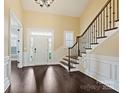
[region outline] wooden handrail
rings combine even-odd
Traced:
[[[85,31],[84,31],[82,35],[81,35],[77,37],[82,37],[87,31],[92,24],[98,17],[103,11],[106,7],[111,1],[112,0],[107,1],[107,2],[100,11],[93,20],[94,21],[91,21],[90,25],[89,25]]]
[[[68,48],[71,49],[77,44],[77,40],[74,45],[71,47]]]
[[[76,38],[80,38],[80,37],[84,36],[84,35],[92,24],[103,11],[106,7],[111,1],[112,0],[108,0],[101,10],[100,11],[93,20],[87,28],[83,33],[82,35],[76,37]],[[72,47],[68,47],[71,49],[77,44],[77,40]]]
[[[69,50],[68,54],[69,56],[69,68],[70,66],[70,57],[73,56],[77,56],[75,57],[81,56],[81,53],[86,53],[86,49],[92,49],[91,45],[96,44],[98,44],[97,39],[101,38],[105,38],[108,36],[105,36],[105,32],[108,31],[115,29],[117,29],[116,25],[115,27],[115,21],[116,23],[119,19],[119,1],[117,0],[117,5],[115,5],[115,0],[108,0],[105,4],[100,11],[91,22],[81,35],[76,37],[76,41],[73,46],[68,48]],[[114,8],[117,7],[117,10]],[[118,13],[117,14],[117,15],[114,14]],[[70,67],[69,70],[70,72]]]

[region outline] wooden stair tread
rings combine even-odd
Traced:
[[[102,37],[97,37],[97,39],[106,38],[108,37],[106,36],[100,36]]]
[[[84,48],[89,50],[93,48]]]
[[[80,54],[79,57],[82,57]]]
[[[112,28],[104,30],[105,31],[109,31],[117,29],[119,27],[115,27],[113,28]]]
[[[68,63],[64,61],[61,61],[59,62],[68,67]],[[70,68],[76,68],[74,67],[73,67],[70,63]]]
[[[92,45],[98,44],[100,43],[89,43]]]
[[[77,56],[70,56],[70,58],[74,59],[79,60]],[[66,56],[66,57],[69,57],[69,56]]]
[[[70,60],[71,63],[76,64],[80,64],[72,60]],[[69,62],[69,60],[69,59],[64,58],[62,59]]]
[[[117,22],[120,20],[118,19],[116,20],[114,21]]]
[[[80,52],[85,54],[87,53],[85,52]]]

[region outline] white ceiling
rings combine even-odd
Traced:
[[[24,9],[27,10],[36,11],[40,12],[44,12],[56,14],[62,15],[71,16],[79,17],[80,15],[83,11],[90,0],[54,0],[54,1],[50,7],[49,8],[45,7],[42,7],[42,8],[37,4],[36,4],[34,0],[22,0],[22,4]]]

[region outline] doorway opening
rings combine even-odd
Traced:
[[[10,11],[10,49],[9,47],[10,51],[10,54],[9,52],[11,59],[12,63],[14,61],[18,61],[19,63],[18,67],[22,67],[22,62],[23,58],[22,55],[23,57],[22,52],[22,46],[23,48],[22,43],[22,25],[14,13],[15,12]]]

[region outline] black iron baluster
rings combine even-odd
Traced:
[[[87,43],[87,31],[86,29],[85,38],[85,48],[88,48]]]
[[[88,43],[90,49],[90,29],[88,27]]]
[[[117,20],[119,20],[119,0],[117,0]]]
[[[79,38],[77,36],[76,40],[78,47],[77,51],[78,53],[78,57],[79,55],[79,51],[80,53],[79,48]]]
[[[92,43],[94,43],[94,27],[92,23]]]
[[[105,36],[105,10],[103,10],[103,36]]]
[[[113,29],[115,26],[115,0],[113,0]]]
[[[95,34],[96,30],[95,32],[95,20],[94,23],[94,43],[96,43],[95,40],[96,42]]]
[[[90,49],[90,38],[89,27],[88,30],[88,46]]]
[[[110,27],[109,28],[111,29],[111,0],[110,2],[109,6],[110,4],[109,10],[110,8],[109,15],[109,25]]]
[[[88,29],[85,34],[86,34],[86,48],[88,48]]]
[[[68,56],[69,60],[68,65],[69,73],[70,71],[70,47],[68,50],[68,54],[69,58]]]
[[[88,32],[89,30],[89,46],[91,49],[90,41],[90,37],[91,39],[90,34],[90,26]]]
[[[94,40],[93,39],[94,39],[93,36],[93,25],[90,26],[92,26],[92,44]]]
[[[87,48],[87,42],[86,39],[87,41],[87,36],[85,32],[85,48]]]
[[[92,34],[91,36],[92,32],[91,25],[90,28],[90,46],[92,42]]]
[[[96,44],[97,42],[97,17],[96,19]]]
[[[102,36],[102,11],[101,13],[101,38]]]
[[[106,6],[106,31],[108,28],[108,6]]]
[[[99,36],[99,29],[100,31],[99,26],[100,26],[99,21],[99,15],[98,18],[98,38]]]

